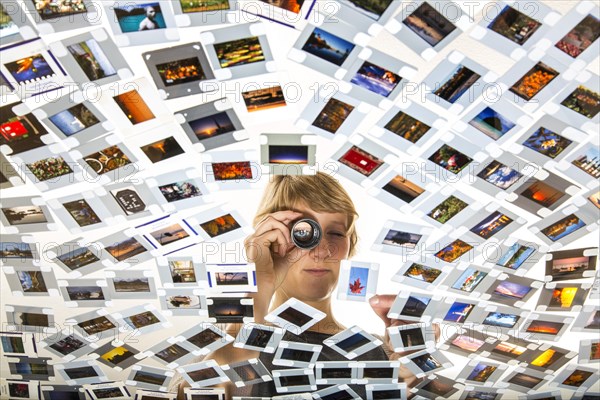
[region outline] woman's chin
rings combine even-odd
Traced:
[[[307,290],[303,290],[301,293],[297,293],[294,297],[301,301],[306,302],[316,302],[325,300],[330,297],[332,293],[332,289],[328,287],[326,288],[318,288],[312,287],[311,289],[307,288]]]

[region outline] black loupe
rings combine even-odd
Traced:
[[[298,247],[302,249],[309,250],[318,246],[322,236],[321,226],[315,221],[311,219],[302,219],[295,222],[291,230],[291,238],[293,243]]]

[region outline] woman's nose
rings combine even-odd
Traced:
[[[335,253],[334,245],[328,241],[323,237],[318,245],[310,251],[313,257],[314,257],[315,261],[325,260],[331,257]]]

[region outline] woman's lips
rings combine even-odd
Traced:
[[[322,276],[330,272],[330,270],[326,269],[306,269],[302,271],[310,274],[314,276]]]

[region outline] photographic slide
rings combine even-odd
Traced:
[[[554,242],[559,240],[564,237],[581,228],[585,226],[585,222],[575,215],[571,214],[562,219],[547,227],[541,230],[544,235]]]
[[[407,232],[394,230],[390,229],[384,238],[382,243],[387,245],[403,247],[411,249],[415,248],[418,243],[423,235]]]
[[[481,323],[485,325],[496,326],[510,329],[514,327],[520,319],[518,315],[502,313],[500,312],[490,312]]]
[[[593,15],[589,14],[582,20],[559,41],[554,46],[572,58],[576,58],[595,42],[600,36],[600,20]]]
[[[79,200],[73,201],[66,203],[62,203],[65,208],[74,219],[78,225],[82,227],[91,225],[96,224],[102,221],[86,201],[87,200],[81,199]]]
[[[41,182],[73,173],[73,171],[65,160],[61,156],[53,157],[40,160],[27,165],[28,168],[37,179]]]
[[[365,61],[350,82],[370,91],[382,96],[388,97],[400,82],[402,78],[396,74],[390,71],[369,62]]]
[[[427,216],[444,225],[447,222],[464,209],[469,206],[467,203],[456,197],[451,195],[428,213],[427,212]]]
[[[17,225],[36,224],[41,223],[48,222],[41,208],[37,206],[32,205],[30,206],[14,207],[6,208],[2,208],[2,212],[8,221],[10,225]]]
[[[146,327],[155,324],[159,323],[160,321],[150,310],[145,312],[129,316],[124,318],[124,321],[131,327],[135,329]]]
[[[428,159],[443,168],[455,174],[457,174],[464,169],[467,165],[474,160],[459,151],[448,145],[444,143],[444,145],[429,157]]]
[[[79,66],[90,81],[94,81],[117,74],[117,71],[98,43],[95,39],[90,39],[85,41],[67,46],[67,48]]]
[[[221,68],[229,68],[258,62],[265,61],[265,57],[258,37],[254,36],[252,37],[246,38],[220,43],[214,45],[214,46]]]
[[[415,118],[401,111],[399,111],[384,127],[384,128],[409,141],[412,143],[417,143],[431,128],[431,127]]]
[[[512,282],[507,280],[499,283],[493,291],[493,294],[498,296],[516,299],[522,300],[532,289],[531,287],[519,284],[520,283]]]
[[[190,236],[180,225],[176,223],[156,231],[149,233],[159,244],[163,246],[177,241],[186,238]]]
[[[523,45],[535,32],[542,24],[517,10],[509,6],[505,6],[498,16],[488,25],[488,28],[514,42],[519,45]]]
[[[287,105],[281,86],[276,86],[274,87],[244,92],[242,94],[248,112],[253,112],[286,106]]]
[[[299,14],[302,6],[305,0],[258,0],[263,2],[286,10],[294,13]]]
[[[478,270],[474,268],[467,268],[456,281],[452,286],[453,289],[460,290],[469,293],[473,292],[475,289],[488,274],[485,272]]]
[[[33,259],[33,254],[31,245],[29,243],[19,242],[2,241],[0,244],[0,257],[4,262],[6,258],[7,259]]]
[[[354,107],[332,97],[327,103],[313,122],[312,125],[329,132],[335,134],[354,109]]]
[[[410,181],[406,179],[400,175],[396,175],[396,176],[381,188],[387,192],[408,204],[425,192],[425,189],[424,189]]]
[[[481,76],[463,65],[458,65],[445,80],[443,84],[438,89],[434,91],[434,94],[452,104],[456,102],[462,95],[466,93],[469,89]]]
[[[135,292],[150,292],[150,287],[148,278],[138,277],[140,278],[113,278],[112,281],[116,292],[128,293]]]
[[[148,121],[155,118],[155,116],[151,110],[137,90],[133,90],[113,97],[115,101],[128,119],[134,125]]]
[[[561,102],[562,105],[580,114],[589,119],[593,119],[600,111],[600,94],[591,90],[590,90],[583,86],[578,86],[574,91]]]
[[[40,53],[11,62],[5,63],[4,65],[18,84],[26,84],[32,82],[36,82],[56,75],[44,57]]]
[[[198,57],[193,57],[156,65],[156,68],[163,83],[167,87],[186,83],[199,81],[207,79],[203,70]]]
[[[231,214],[226,214],[211,220],[200,224],[201,228],[212,238],[234,230],[242,227],[239,224]]]
[[[11,36],[20,34],[20,30],[18,25],[14,23],[10,15],[6,11],[3,6],[0,6],[0,38],[7,38]]]
[[[547,184],[542,181],[535,180],[533,183],[528,186],[518,194],[546,208],[550,208],[558,201],[567,194]]]
[[[184,150],[173,136],[169,137],[141,147],[141,149],[148,158],[149,158],[152,163],[160,162],[184,153]]]
[[[368,177],[374,173],[377,169],[383,165],[383,160],[363,150],[356,146],[352,146],[338,161],[352,169]]]
[[[523,265],[523,264],[536,250],[535,248],[522,245],[518,243],[515,243],[504,253],[496,263],[497,265],[514,270],[516,270]]]
[[[235,180],[248,179],[252,179],[253,177],[251,165],[249,161],[244,161],[242,162],[227,162],[213,163],[211,164],[214,175],[215,180],[220,181]]]
[[[83,158],[87,165],[92,168],[93,171],[99,175],[101,175],[109,172],[131,163],[130,159],[123,152],[117,145],[112,146],[86,156]]]
[[[66,136],[70,136],[99,123],[99,119],[83,104],[79,104],[60,112],[59,113],[49,117],[50,121]]]
[[[268,162],[271,164],[308,164],[308,146],[280,145],[268,145]]]
[[[22,103],[12,103],[0,106],[0,145],[5,145],[12,149],[14,155],[26,151],[45,146],[42,136],[48,133],[44,127],[32,113],[21,115],[17,115],[12,109]]]
[[[450,307],[443,320],[447,322],[464,323],[475,306],[474,304],[458,302],[454,302]]]
[[[36,10],[41,18],[44,20],[52,20],[60,17],[77,14],[86,13],[87,11],[83,0],[56,1],[42,0],[33,0],[35,5]]]
[[[139,191],[146,189],[139,186],[137,188],[132,185],[128,187],[127,183],[110,186],[116,188],[109,191],[111,195],[103,198],[108,201],[113,213],[128,216],[140,213],[141,215],[148,214],[148,212],[144,213],[146,210],[146,205],[142,199]],[[127,240],[122,240],[119,238],[113,240],[118,240],[123,243],[127,242]],[[125,244],[126,247],[133,246],[134,241],[129,243],[133,244]],[[119,208],[114,207],[113,200],[119,207]],[[144,192],[145,198],[148,197]]]
[[[442,271],[438,269],[429,267],[418,263],[414,263],[405,271],[404,276],[421,281],[429,283],[432,283],[441,275]]]
[[[448,262],[453,262],[468,252],[473,249],[473,246],[459,239],[458,239],[453,242],[449,244],[436,253],[435,256],[443,261]]]
[[[24,293],[47,293],[48,290],[44,279],[41,271],[18,271],[17,276],[20,283],[22,289]],[[4,336],[2,339],[4,340]]]
[[[403,24],[425,41],[431,46],[435,46],[456,29],[454,25],[426,1],[423,1],[419,7],[403,21]]]
[[[196,283],[197,281],[196,275],[194,267],[193,261],[189,260],[170,260],[168,264],[173,284],[174,283]]]
[[[547,65],[539,61],[535,66],[530,69],[524,76],[508,89],[510,92],[527,101],[531,100],[534,97],[553,80],[559,75],[559,72]]]
[[[202,193],[192,180],[188,181],[181,181],[159,186],[159,190],[164,197],[166,201],[170,203],[194,197],[201,196]]]
[[[526,147],[552,159],[554,159],[560,155],[567,147],[574,142],[544,127],[541,127],[535,132],[521,144]]]
[[[600,149],[596,146],[588,146],[583,154],[579,153],[577,157],[572,162],[573,165],[591,176],[596,179],[600,178]]]
[[[199,141],[221,135],[226,133],[233,132],[236,130],[227,112],[223,111],[216,114],[193,120],[188,122],[191,128]]]
[[[224,10],[230,10],[229,0],[179,0],[181,5],[183,13],[191,13],[204,12]]]
[[[387,9],[394,0],[343,0],[343,4],[347,4],[356,9],[361,13],[377,21]]]
[[[368,268],[355,267],[353,266],[350,270],[349,284],[348,285],[346,294],[349,296],[356,296],[365,297],[370,272]]]
[[[160,4],[156,2],[141,4],[127,3],[122,6],[115,6],[114,9],[115,15],[122,33],[127,33],[151,30],[165,29],[166,25]]]
[[[505,190],[509,188],[521,179],[524,176],[519,172],[499,162],[494,160],[483,169],[477,176],[499,188]]]
[[[347,58],[351,51],[354,49],[355,45],[343,39],[317,27],[316,26],[310,36],[302,48],[305,51],[315,56],[339,66],[341,66]]]
[[[100,261],[100,259],[91,251],[87,247],[82,247],[58,256],[56,258],[60,261],[71,270],[74,271],[87,265]]]
[[[147,250],[136,238],[130,238],[125,240],[103,248],[113,257],[118,261],[124,261],[136,255],[146,252]]]
[[[491,138],[497,140],[513,128],[515,127],[515,123],[507,119],[500,114],[489,107],[487,107],[483,110],[468,123],[473,126]]]

